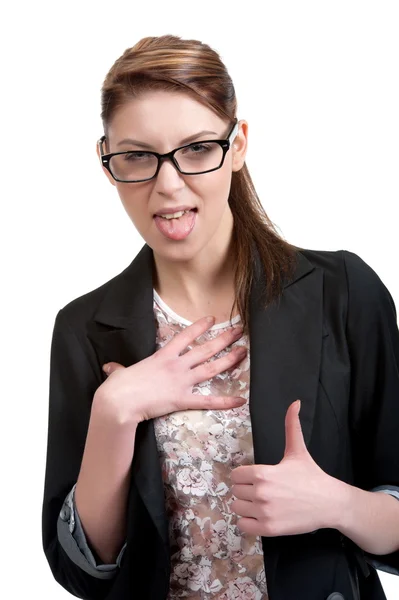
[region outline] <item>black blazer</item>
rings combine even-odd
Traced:
[[[321,468],[332,476],[366,490],[382,486],[399,486],[399,335],[393,298],[376,273],[356,254],[346,251],[321,251],[300,249],[295,277],[285,283],[281,301],[264,310],[259,302],[263,271],[256,250],[254,256],[256,275],[250,297],[250,409],[253,435],[255,464],[277,464],[283,458],[285,443],[284,419],[289,405],[298,398],[302,399],[300,418],[305,441],[311,455]],[[169,545],[162,479],[152,420],[138,426],[131,476],[128,509],[127,546],[116,576],[107,580],[92,577],[73,562],[57,540],[57,522],[64,499],[78,478],[90,416],[93,394],[106,377],[100,367],[106,362],[115,361],[127,366],[155,353],[156,327],[153,311],[153,251],[146,243],[129,266],[119,274],[98,288],[68,303],[56,316],[51,348],[48,444],[42,519],[44,551],[54,577],[66,589],[79,598],[117,600],[162,600],[167,597],[169,573]],[[359,586],[362,600],[382,600],[386,598],[375,569],[376,563],[399,575],[399,551],[383,556],[368,555],[335,529],[322,529],[311,534],[262,538],[269,600],[326,600],[334,592],[340,592],[346,600],[357,598],[355,587]]]

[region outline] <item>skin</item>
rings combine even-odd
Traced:
[[[209,173],[197,175],[182,175],[170,161],[164,161],[156,179],[140,183],[117,183],[107,170],[103,169],[111,184],[115,186],[127,214],[146,243],[153,249],[156,268],[156,289],[163,299],[178,313],[192,321],[209,314],[216,315],[216,323],[229,315],[234,296],[231,240],[233,228],[233,218],[228,202],[228,198],[233,171],[239,171],[244,164],[247,149],[248,123],[241,119],[238,132],[221,168]],[[143,148],[130,144],[117,145],[123,138],[132,138],[151,145],[154,151],[164,153],[179,146],[184,138],[202,130],[210,130],[218,133],[202,135],[197,140],[225,138],[231,128],[231,122],[222,119],[213,111],[186,94],[156,91],[144,94],[119,108],[109,125],[106,151],[111,152]],[[185,204],[199,208],[195,228],[185,240],[168,240],[157,228],[152,215],[159,210]]]

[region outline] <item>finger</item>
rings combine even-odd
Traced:
[[[234,500],[231,506],[232,511],[240,516],[245,517],[254,518],[256,519],[258,515],[257,505],[253,502],[248,501],[244,500]]]
[[[231,493],[238,499],[243,500],[247,500],[252,502],[256,499],[254,498],[255,494],[255,486],[248,484],[236,484],[231,487]]]
[[[194,385],[200,382],[206,381],[211,379],[217,375],[236,365],[243,360],[247,352],[246,348],[242,346],[237,346],[223,356],[219,358],[198,366],[192,369],[191,370],[188,375],[190,384]]]
[[[166,350],[177,356],[183,352],[187,347],[190,344],[198,337],[204,333],[215,323],[215,317],[204,317],[203,317],[185,328],[175,336],[159,350]],[[208,318],[213,320],[208,322]]]
[[[298,401],[294,401],[288,408],[285,419],[285,428],[286,442],[284,455],[296,455],[306,453],[308,452],[303,436],[302,429],[299,417],[299,411],[300,405]]]
[[[118,363],[114,362],[108,362],[110,363],[105,363],[102,367],[102,368],[107,375],[109,375],[116,370],[124,369],[127,368]]]
[[[196,346],[183,355],[183,359],[186,363],[188,367],[192,369],[202,364],[212,358],[217,353],[225,349],[239,339],[242,335],[242,327],[233,327],[222,333],[217,335],[214,339],[206,341],[206,342]]]
[[[242,406],[246,401],[246,399],[241,397],[227,396],[219,397],[210,395],[206,396],[198,394],[193,394],[186,398],[181,402],[177,403],[176,407],[176,411],[192,409],[203,410],[220,410]]]
[[[244,465],[236,468],[231,471],[230,478],[232,483],[237,484],[253,484],[257,482],[266,480],[270,472],[274,465]]]
[[[261,535],[261,524],[258,519],[254,518],[242,517],[237,522],[237,526],[240,531],[254,536],[265,535],[262,533]]]

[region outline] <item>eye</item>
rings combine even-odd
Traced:
[[[196,144],[192,144],[186,148],[181,151],[184,153],[189,153],[196,154],[205,153],[211,150],[211,145],[210,145],[198,143]]]
[[[136,161],[141,160],[150,159],[153,155],[144,152],[134,151],[135,152],[130,152],[123,155],[125,161]]]

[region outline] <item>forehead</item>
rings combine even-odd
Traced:
[[[164,92],[158,91],[144,94],[127,102],[117,109],[108,127],[108,134],[111,142],[117,143],[121,138],[130,137],[155,145],[177,143],[182,139],[198,131],[208,129],[218,132],[223,132],[227,124],[213,110],[186,94],[175,92]]]

